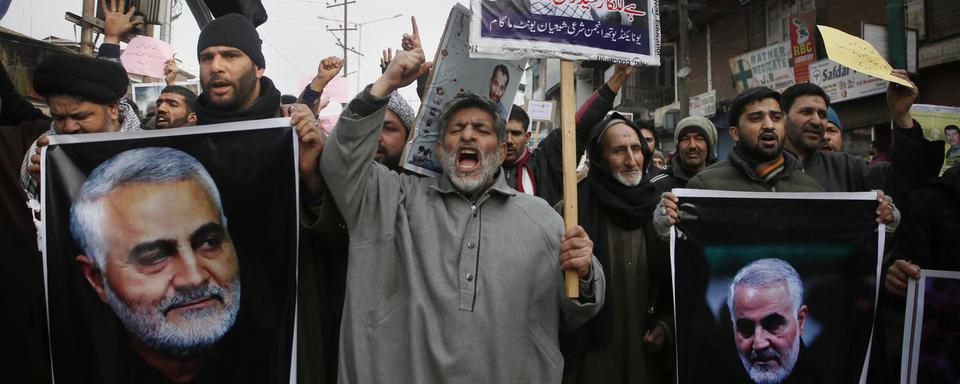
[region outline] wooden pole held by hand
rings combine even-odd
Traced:
[[[577,164],[576,153],[576,125],[575,110],[576,106],[574,82],[574,62],[569,60],[561,60],[561,113],[562,147],[563,191],[563,199],[564,227],[569,230],[578,224],[577,179],[576,168]],[[579,277],[576,271],[567,269],[564,273],[565,277],[565,291],[568,298],[579,298]]]

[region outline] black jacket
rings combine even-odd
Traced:
[[[936,177],[942,165],[943,159],[942,153],[943,141],[928,141],[923,135],[923,131],[919,124],[914,120],[914,128],[907,129],[896,127],[893,131],[893,143],[890,162],[880,162],[870,165],[865,159],[843,152],[833,152],[815,151],[806,158],[802,165],[803,171],[818,182],[828,192],[855,192],[879,189],[894,197],[894,201],[905,201],[914,190],[926,186],[929,180]]]
[[[934,269],[960,271],[960,248],[956,239],[960,231],[960,166],[954,166],[946,171],[942,177],[929,188],[916,191],[903,208],[903,220],[897,231],[895,245],[893,249],[893,259],[905,259],[925,269]]]
[[[822,192],[823,188],[813,179],[805,175],[798,160],[791,154],[784,152],[784,168],[778,175],[768,182],[758,178],[746,159],[742,158],[735,149],[730,152],[727,160],[718,162],[697,174],[689,180],[687,187],[694,189],[709,189],[716,190],[758,192]]]

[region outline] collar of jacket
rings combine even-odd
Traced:
[[[757,175],[751,160],[743,158],[735,145],[734,149],[729,152],[728,159],[730,163],[742,171],[749,178],[754,181],[761,182],[765,182]],[[770,182],[774,182],[787,176],[798,170],[802,171],[802,166],[797,158],[783,147],[782,153],[784,158],[783,170]]]
[[[281,105],[280,98],[280,92],[275,87],[272,81],[268,77],[264,76],[260,78],[260,93],[252,105],[243,110],[235,111],[221,111],[209,106],[204,94],[199,95],[194,104],[194,110],[197,114],[197,125],[204,125],[231,122],[263,119],[280,116],[279,109]]]
[[[805,160],[801,162],[799,156],[788,149],[784,145],[783,152],[789,154],[796,159],[802,169],[808,168],[812,164],[816,161],[823,162],[823,157],[827,156],[824,152],[819,150],[815,150],[809,154]]]
[[[688,176],[686,170],[681,167],[679,160],[679,155],[675,154],[671,160],[671,164],[667,171],[673,176],[687,183],[691,177],[696,174],[696,172]]]
[[[503,171],[498,171],[494,182],[481,196],[494,192],[506,196],[515,196],[518,192],[508,186],[505,180]],[[430,186],[432,189],[436,190],[442,194],[462,194],[453,184],[446,175],[441,175],[435,178],[436,180],[434,184]],[[481,199],[477,199],[479,202]]]

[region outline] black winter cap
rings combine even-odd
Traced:
[[[245,53],[260,68],[265,68],[265,60],[262,51],[262,42],[258,33],[249,18],[239,14],[234,13],[217,18],[206,25],[201,32],[198,40],[197,51],[198,56],[205,49],[211,46],[227,46],[239,49]]]
[[[34,72],[33,85],[35,91],[45,98],[54,95],[65,95],[77,97],[93,102],[103,104],[115,102],[126,94],[129,82],[127,73],[120,63],[91,57],[85,55],[64,53],[49,56],[36,67]]]

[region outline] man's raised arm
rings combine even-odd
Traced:
[[[398,52],[382,76],[356,96],[341,115],[336,126],[328,140],[320,164],[321,173],[349,228],[352,229],[359,217],[362,204],[367,194],[378,194],[378,181],[370,176],[375,168],[374,158],[384,117],[384,109],[388,102],[390,93],[411,83],[430,69],[431,63],[425,62],[423,50],[418,50]],[[375,189],[368,191],[368,186]]]

